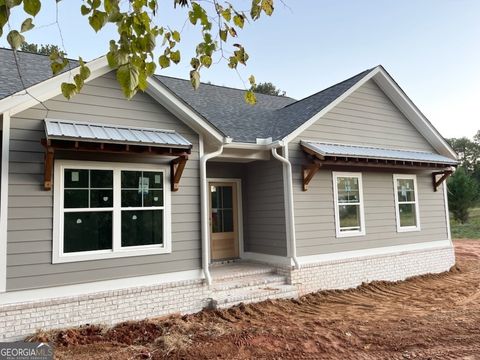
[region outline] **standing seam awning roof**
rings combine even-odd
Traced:
[[[110,143],[126,144],[148,146],[185,148],[191,149],[192,145],[189,141],[179,134],[172,130],[164,130],[145,128],[130,127],[119,125],[92,123],[80,122],[52,119],[45,119],[45,126],[47,139],[52,140],[67,140]]]
[[[457,165],[458,161],[452,159],[438,154],[426,152],[414,151],[409,151],[397,149],[390,149],[371,147],[357,146],[343,145],[324,143],[310,142],[301,140],[301,145],[309,149],[322,156],[328,156],[349,157],[367,159],[390,160],[407,161],[442,164],[449,165]]]

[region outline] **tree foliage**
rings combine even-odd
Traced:
[[[50,56],[51,54],[56,53],[61,54],[64,58],[67,54],[62,51],[59,47],[59,46],[51,44],[39,44],[25,42],[21,44],[20,49],[21,51],[33,53]]]
[[[458,138],[452,138],[447,140],[451,146],[458,155],[461,166],[470,171],[474,170],[475,165],[479,163],[480,159],[480,130],[474,137],[473,141],[466,137]]]
[[[463,223],[468,220],[468,209],[475,206],[480,198],[480,132],[479,130],[473,138],[473,141],[466,137],[448,139],[449,143],[458,155],[460,163],[460,165],[456,172],[452,175],[448,182],[448,196],[450,209],[455,219]]]
[[[91,28],[98,32],[110,23],[116,25],[118,36],[110,41],[110,49],[106,56],[110,66],[116,70],[117,79],[125,95],[130,98],[140,90],[144,91],[147,86],[147,77],[153,75],[158,65],[162,69],[178,63],[184,58],[176,45],[181,42],[181,34],[179,30],[155,24],[154,21],[159,11],[160,0],[129,0],[125,2],[118,0],[84,0],[80,8],[81,14],[86,17]],[[198,0],[173,0],[173,7],[188,9],[188,21],[201,33],[201,41],[197,44],[195,53],[190,58],[190,78],[192,86],[196,89],[200,86],[200,70],[212,66],[215,55],[225,62],[229,68],[236,69],[240,65],[246,65],[249,56],[243,46],[237,42],[238,34],[245,26],[265,15],[270,16],[274,10],[274,0],[252,0],[247,11],[239,10],[226,0],[213,0],[206,2]],[[12,9],[21,7],[27,16],[20,29],[12,29],[6,35],[7,41],[14,50],[20,49],[25,42],[25,34],[34,27],[34,18],[41,10],[42,0],[0,0],[0,38],[3,34]],[[62,93],[69,98],[80,91],[89,74],[88,66],[80,59],[82,64],[80,72],[73,83],[62,83]],[[56,49],[50,53],[52,71],[54,75],[63,70],[69,63],[64,54]],[[251,88],[245,93],[245,100],[253,105],[256,101],[253,89],[256,84],[250,80]],[[157,60],[154,53],[158,46],[162,53]]]
[[[448,186],[449,190],[448,194],[449,208],[455,219],[464,224],[468,220],[469,214],[468,210],[474,205],[479,194],[478,185],[472,177],[467,172],[463,167],[459,167],[451,177],[448,182]]]
[[[252,87],[252,90],[256,93],[257,93],[276,96],[285,96],[286,92],[279,89],[272,83],[270,82],[263,82],[257,84]]]

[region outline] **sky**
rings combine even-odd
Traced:
[[[201,73],[202,81],[209,81],[215,84],[243,88],[250,74],[254,74],[258,82],[270,81],[293,98],[300,99],[376,65],[382,64],[444,137],[473,136],[480,128],[480,0],[282,0],[277,0],[274,15],[250,24],[239,34],[238,42],[244,45],[250,56],[247,67],[240,67],[238,73],[230,69],[222,62]],[[61,33],[56,24],[55,1],[43,0],[43,8],[35,20],[36,28],[25,34],[28,42],[58,44],[73,58],[80,56],[88,60],[103,55],[108,49],[108,40],[116,38],[115,27],[109,26],[97,34],[89,27],[87,18],[81,16],[79,10],[82,0],[62,0],[58,8],[58,22]],[[185,10],[173,10],[173,0],[160,0],[160,10],[156,22],[182,31],[181,51],[183,60],[179,65],[157,72],[165,75],[188,78],[190,68],[189,60],[199,39],[199,31],[187,22]],[[15,28],[25,16],[20,10],[12,14],[11,26]],[[237,0],[238,9],[247,9],[251,1]],[[3,35],[0,45],[6,45]]]

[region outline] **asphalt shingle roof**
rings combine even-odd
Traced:
[[[17,58],[21,76],[24,83],[25,87],[29,87],[53,77],[50,66],[50,60],[48,56],[25,52],[17,52]],[[22,82],[19,75],[13,50],[0,48],[0,99],[4,98],[24,89]],[[78,66],[78,62],[74,60],[70,60],[70,66],[73,68]]]
[[[224,134],[233,138],[234,142],[246,142],[255,143],[257,138],[271,138],[277,141],[289,134],[331,103],[368,74],[373,69],[368,69],[344,81],[303,99],[298,101],[289,97],[257,94],[257,103],[254,107],[246,103],[244,99],[244,90],[202,83],[199,89],[195,91],[188,80],[156,75],[156,79]],[[23,81],[26,87],[34,85],[52,77],[48,56],[22,52],[18,52],[18,61]],[[0,100],[13,94],[23,89],[12,50],[6,49],[0,49]],[[72,61],[71,66],[77,66],[76,62]]]

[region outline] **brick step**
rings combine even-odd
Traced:
[[[219,308],[227,308],[240,303],[250,303],[263,301],[269,299],[292,298],[296,298],[298,294],[295,286],[282,284],[284,285],[266,286],[257,286],[253,287],[236,289],[232,290],[220,291],[212,295],[212,297],[216,302],[216,306]]]
[[[247,277],[255,275],[268,274],[272,274],[276,272],[276,269],[273,267],[268,265],[252,263],[244,262],[236,262],[238,263],[233,263],[226,266],[212,266],[210,270],[213,281],[216,282],[228,279],[238,279],[242,277]]]
[[[269,286],[286,285],[286,277],[284,276],[273,273],[264,273],[262,274],[257,274],[239,277],[231,278],[224,278],[220,280],[215,281],[212,286],[212,290],[217,292],[242,288],[246,288],[262,286]]]

